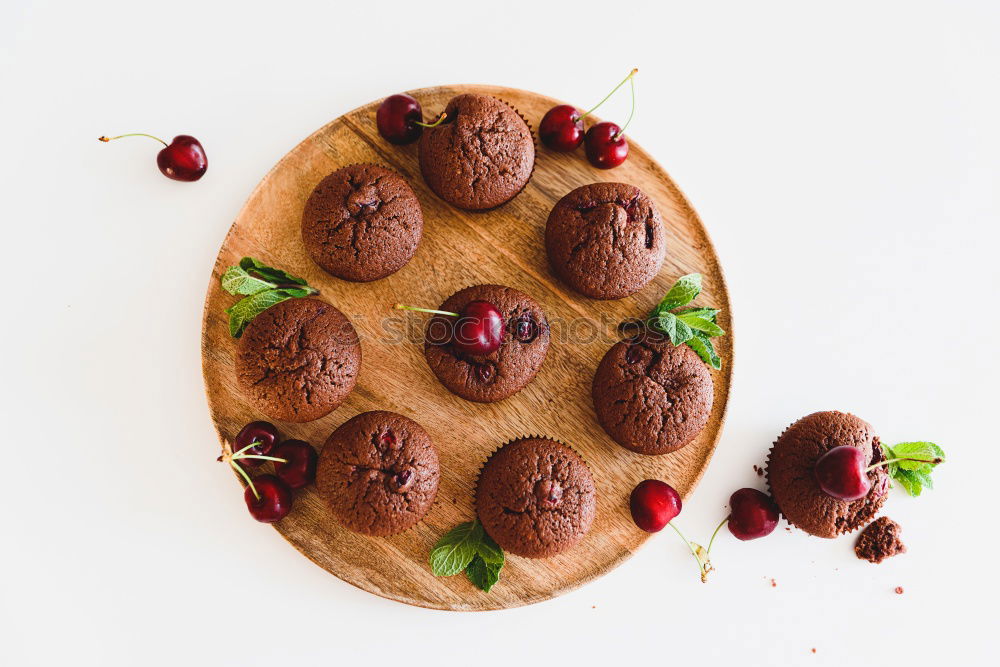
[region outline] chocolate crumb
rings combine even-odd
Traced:
[[[812,648],[811,651],[814,655],[816,652],[816,648]]]
[[[902,595],[904,592],[904,588],[901,586],[897,586],[894,590],[895,594]]]
[[[775,579],[771,578],[770,581],[771,587],[773,588],[777,586],[776,581]]]
[[[858,558],[874,563],[880,563],[885,559],[901,553],[905,553],[906,549],[900,538],[901,526],[887,517],[883,516],[868,525],[862,532],[855,545],[855,552]]]
[[[764,469],[756,465],[753,465],[753,469],[757,476],[762,477],[764,474]]]

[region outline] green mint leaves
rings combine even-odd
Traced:
[[[230,334],[235,338],[240,337],[249,322],[266,309],[290,298],[300,298],[318,294],[319,290],[308,286],[307,282],[282,270],[271,267],[251,257],[245,257],[240,260],[239,265],[229,267],[220,279],[223,290],[234,295],[243,295],[244,298],[226,310],[229,317]]]
[[[505,562],[504,552],[485,532],[478,520],[458,525],[443,536],[435,545],[430,554],[430,565],[434,576],[452,576],[464,571],[470,582],[487,593],[498,581]]]
[[[892,480],[899,483],[910,496],[919,496],[924,488],[934,489],[930,475],[934,468],[945,460],[944,450],[932,442],[904,442],[892,446],[881,444],[886,464],[887,472]]]
[[[710,338],[726,335],[724,331],[716,322],[719,309],[693,307],[676,310],[692,302],[701,292],[701,274],[689,274],[679,278],[655,308],[650,313],[646,321],[649,327],[667,335],[674,346],[686,344],[694,350],[704,362],[714,369],[721,369],[721,361]]]

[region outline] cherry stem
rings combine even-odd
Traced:
[[[263,444],[261,441],[254,441],[238,451],[234,453],[230,445],[226,442],[224,448],[224,455],[219,459],[225,461],[242,476],[258,501],[260,500],[260,496],[253,483],[252,479],[243,468],[236,463],[238,460],[247,459],[251,459],[266,460],[283,463],[287,463],[287,459],[262,455],[250,454],[246,454],[247,450],[253,447]]]
[[[704,549],[699,545],[696,545],[688,540],[678,528],[671,522],[668,524],[678,535],[684,542],[697,562],[700,575],[703,583],[707,583],[707,577],[709,572],[713,569],[708,558],[708,551]],[[716,532],[719,532],[717,527]]]
[[[628,81],[630,81],[638,72],[638,68],[634,68],[622,81],[598,103],[575,120],[581,120],[592,113],[611,97],[618,89]]]
[[[114,137],[110,137],[103,136],[99,137],[99,141],[107,142],[126,137],[138,136],[142,136],[150,138],[155,140],[161,143],[165,146],[169,146],[166,142],[159,138],[155,136],[149,134],[141,133],[129,133],[127,134],[119,135]]]
[[[442,112],[435,122],[431,124],[424,123],[419,121],[414,121],[415,124],[421,127],[426,128],[432,128],[436,127],[442,123],[448,116],[446,112]]]
[[[624,134],[625,130],[631,122],[634,116],[636,99],[634,84],[634,80],[630,79],[630,85],[632,98],[631,103],[631,108],[629,116],[623,127],[614,135],[613,139],[616,140],[620,138]]]
[[[427,313],[432,314],[436,314],[457,317],[461,314],[453,312],[433,309],[429,309],[405,305],[398,303],[394,305],[394,309],[401,310],[406,310]]]
[[[720,522],[710,538],[709,544],[706,550],[706,555],[710,554],[714,540],[716,536],[721,529],[729,520],[731,515],[725,518]]]
[[[932,465],[937,465],[943,462],[945,460],[940,457],[936,457],[933,459],[923,459],[904,457],[896,457],[898,458],[889,459],[872,465],[865,469],[866,473],[876,468],[900,461],[911,461],[915,462],[928,463]]]

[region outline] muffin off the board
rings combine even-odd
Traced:
[[[355,386],[361,363],[361,348],[357,334],[348,318],[336,308],[326,302],[310,298],[292,298],[270,307],[251,321],[238,342],[235,363],[238,385],[257,410],[272,418],[293,422],[305,422],[321,418],[340,405]]]
[[[647,330],[638,337],[620,342],[613,346],[601,361],[594,378],[592,392],[596,414],[604,430],[624,448],[642,454],[653,455],[670,453],[687,445],[701,432],[710,417],[714,396],[712,379],[708,369],[695,352],[686,345],[674,346],[665,336]]]
[[[563,197],[551,211],[546,225],[545,243],[550,265],[557,276],[576,291],[591,298],[605,300],[622,298],[639,290],[655,277],[662,265],[666,250],[665,234],[661,218],[651,199],[636,187],[621,183],[595,183],[577,188]]]
[[[767,480],[774,500],[782,513],[790,523],[815,536],[829,538],[853,531],[867,524],[878,512],[886,500],[889,480],[883,466],[867,472],[872,487],[867,496],[855,501],[847,501],[832,497],[820,488],[814,473],[817,460],[832,448],[845,445],[860,449],[871,465],[882,460],[882,451],[872,426],[865,421],[851,414],[833,411],[814,413],[800,419],[787,428],[774,443],[769,455],[767,467]]]
[[[464,94],[451,98],[445,110],[448,118],[441,125],[423,130],[419,145],[419,160],[421,172],[426,183],[443,200],[459,208],[469,210],[486,210],[500,206],[519,194],[530,178],[534,167],[535,149],[530,129],[520,115],[504,102],[491,96],[478,94]]]
[[[596,490],[589,468],[581,457],[565,445],[546,438],[528,437],[507,443],[492,455],[481,470],[476,490],[476,511],[486,533],[504,549],[514,554],[531,558],[542,558],[552,556],[575,545],[589,530],[596,512]]]
[[[467,400],[484,403],[500,401],[518,392],[534,378],[544,361],[550,340],[549,325],[539,304],[528,295],[512,288],[498,285],[478,285],[466,288],[454,294],[441,304],[439,310],[460,313],[472,301],[485,301],[492,304],[502,313],[505,324],[505,333],[501,346],[489,355],[473,356],[461,352],[448,342],[448,334],[455,328],[455,318],[438,315],[427,321],[425,336],[425,357],[430,368],[441,383],[451,392]]]
[[[398,414],[385,411],[373,411],[357,415],[336,429],[327,440],[320,455],[316,480],[318,492],[325,499],[340,522],[352,531],[372,536],[386,536],[401,532],[413,526],[428,512],[437,494],[440,474],[438,456],[429,436],[417,422]]]
[[[354,164],[337,170],[325,178],[315,187],[306,204],[302,219],[302,238],[307,251],[314,261],[327,272],[342,279],[358,282],[368,282],[388,276],[403,267],[413,256],[421,239],[423,222],[420,204],[412,190],[402,177],[385,167],[367,164]]]

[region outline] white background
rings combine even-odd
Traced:
[[[0,222],[3,232],[0,422],[6,464],[0,483],[5,528],[0,553],[0,664],[26,665],[506,664],[720,664],[823,665],[980,663],[997,642],[996,402],[1000,147],[998,84],[1000,11],[996,2],[588,3],[363,2],[301,6],[288,2],[7,2],[0,5]],[[709,585],[698,583],[693,561],[672,534],[659,535],[621,568],[576,592],[537,606],[499,613],[455,614],[411,608],[358,591],[309,563],[270,529],[251,520],[230,474],[214,461],[215,441],[202,388],[199,342],[203,297],[217,247],[252,187],[284,153],[319,126],[356,106],[404,89],[464,81],[516,86],[588,106],[633,66],[640,66],[638,116],[629,134],[660,160],[692,200],[713,236],[729,280],[736,321],[735,383],[725,432],[711,467],[677,521],[691,536],[706,539],[733,489],[762,483],[751,470],[787,423],[816,409],[850,410],[872,422],[885,440],[930,439],[952,457],[935,475],[937,488],[914,500],[894,490],[886,512],[902,524],[909,553],[875,567],[854,558],[851,537],[828,542],[780,528],[767,539],[742,544],[723,533]],[[206,146],[211,169],[196,185],[168,181],[155,168],[156,144],[140,139],[100,145],[96,136],[131,131],[196,135]],[[627,93],[601,111],[609,119],[627,115]]]

